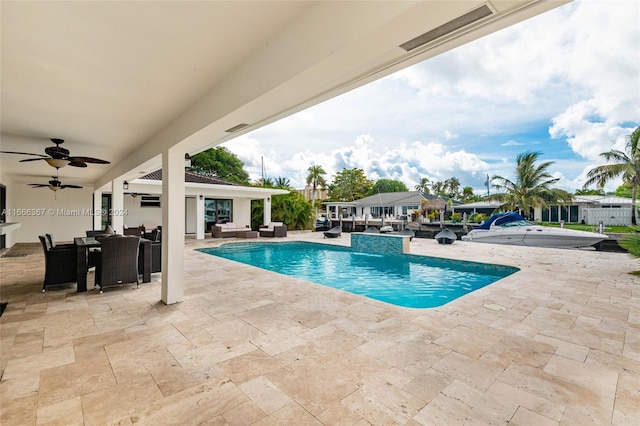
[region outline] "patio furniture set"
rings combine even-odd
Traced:
[[[272,222],[267,225],[261,225],[258,231],[251,230],[248,226],[243,228],[238,227],[234,222],[229,222],[225,223],[215,224],[212,228],[212,238],[231,238],[229,237],[244,238],[273,237],[287,237],[287,226],[281,222]]]
[[[41,292],[45,292],[48,286],[77,282],[77,292],[87,291],[87,276],[89,269],[95,268],[95,286],[100,287],[100,294],[106,287],[133,283],[139,286],[141,274],[143,282],[151,282],[151,273],[161,272],[162,245],[161,240],[161,226],[147,233],[143,227],[127,228],[124,235],[115,234],[112,229],[86,231],[86,237],[75,237],[74,243],[57,245],[51,233],[39,237],[45,256],[45,275]],[[224,224],[218,224],[213,227],[212,234],[213,238],[226,238],[230,237],[245,238],[270,237],[287,237],[287,226],[281,222],[274,222],[260,227],[259,231],[254,231],[247,227],[238,229],[232,221]]]
[[[119,235],[111,233],[108,229],[99,231],[86,231],[87,237],[76,237],[73,244],[67,244],[57,245],[52,234],[47,234],[39,237],[45,256],[45,276],[41,292],[45,292],[48,286],[77,282],[77,292],[87,291],[87,275],[90,268],[95,268],[95,286],[100,287],[100,294],[106,287],[123,284],[134,283],[138,286],[142,274],[142,282],[151,282],[151,272],[161,272],[161,244],[158,230],[153,236],[153,241],[136,235]]]

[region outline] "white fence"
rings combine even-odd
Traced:
[[[583,210],[583,216],[585,219],[586,224],[593,225],[598,225],[602,221],[605,226],[624,226],[632,224],[631,218],[632,216],[632,208],[587,208]]]

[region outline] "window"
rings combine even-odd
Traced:
[[[228,199],[205,199],[205,227],[208,231],[214,223],[224,223],[233,221],[232,210],[232,200]]]
[[[413,210],[418,210],[419,208],[419,206],[402,206],[402,214],[406,215],[410,209],[413,213]]]
[[[577,205],[571,205],[573,206],[569,206],[570,216],[569,220],[571,223],[575,223],[579,222],[579,218],[578,214],[579,210]]]

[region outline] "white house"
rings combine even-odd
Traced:
[[[564,206],[552,206],[547,209],[535,209],[534,216],[534,220],[538,221],[553,222],[582,223],[593,225],[597,225],[601,222],[607,226],[624,226],[632,224],[632,213],[633,205],[630,198],[626,198],[609,195],[604,196],[594,195],[575,195],[571,204]]]
[[[269,223],[271,219],[271,198],[275,195],[288,194],[287,190],[246,186],[187,171],[185,175],[185,234],[195,234],[197,239],[203,238],[203,233],[210,232],[213,224],[234,221],[240,228],[251,227],[251,200],[263,200],[265,204],[263,223]],[[162,182],[162,171],[159,170],[126,183],[129,189],[125,190],[124,207],[127,213],[124,217],[124,226],[135,227],[145,224],[162,225],[162,210],[161,206]]]
[[[537,222],[570,223],[582,223],[590,225],[597,225],[601,222],[607,226],[617,225],[622,226],[631,225],[632,210],[633,206],[631,199],[609,195],[604,196],[594,195],[574,195],[571,203],[564,205],[554,205],[547,208],[534,208],[528,217]],[[496,201],[483,201],[456,206],[458,212],[491,214],[500,207],[500,203]]]

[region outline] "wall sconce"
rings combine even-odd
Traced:
[[[190,168],[192,164],[191,157],[187,152],[185,155],[185,168]]]
[[[204,197],[201,193],[201,195],[199,195],[199,199],[202,200],[204,199]]]
[[[129,188],[129,183],[126,181],[124,181],[123,184],[123,188],[124,190],[128,190]]]

